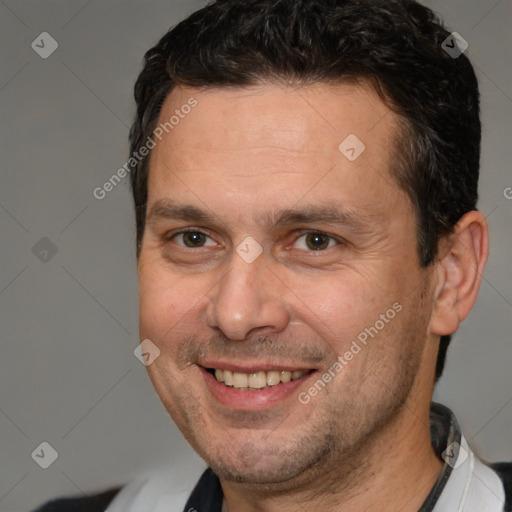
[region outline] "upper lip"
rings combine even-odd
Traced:
[[[249,374],[261,371],[305,371],[314,370],[314,368],[308,367],[300,364],[290,363],[270,363],[266,362],[256,363],[246,363],[242,364],[225,361],[212,360],[202,362],[198,365],[208,369],[215,369],[228,370],[234,372],[245,373]]]

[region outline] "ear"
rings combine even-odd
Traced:
[[[457,224],[453,233],[442,240],[439,247],[440,251],[437,263],[437,280],[434,298],[435,303],[430,323],[430,333],[440,336],[452,334],[457,330],[460,324],[468,315],[475,303],[489,251],[488,230],[487,222],[483,214],[477,211],[471,211],[464,215]]]

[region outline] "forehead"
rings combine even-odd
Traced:
[[[328,195],[335,199],[339,193],[347,206],[372,212],[379,211],[385,196],[396,196],[398,187],[391,173],[394,135],[397,131],[398,118],[381,100],[371,86],[364,84],[329,84],[321,83],[300,87],[293,87],[267,83],[247,88],[206,88],[176,87],[165,100],[157,125],[167,127],[151,156],[148,197],[150,204],[167,197],[181,196],[180,201],[198,205],[206,193],[213,208],[222,200],[232,200],[234,208],[251,204],[255,208],[254,196],[282,203],[295,203],[305,196],[312,201],[320,201]]]
[[[287,150],[295,149],[318,152],[324,149],[332,149],[332,140],[341,142],[344,135],[357,132],[360,138],[373,141],[382,136],[391,140],[396,117],[382,101],[371,86],[365,82],[355,83],[316,83],[308,86],[296,87],[267,83],[249,87],[230,87],[198,89],[178,86],[167,97],[160,114],[159,123],[163,123],[172,118],[177,124],[170,130],[168,143],[182,147],[198,146],[212,150],[227,148],[266,145]],[[186,106],[193,99],[198,103],[192,110]],[[387,121],[378,130],[377,125],[386,117]],[[190,128],[195,132],[191,135]]]

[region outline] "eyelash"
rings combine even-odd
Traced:
[[[163,236],[163,242],[166,243],[170,242],[173,239],[178,236],[187,233],[199,233],[213,240],[208,233],[196,228],[187,228],[171,234]],[[326,237],[330,239],[330,241],[335,241],[337,245],[343,245],[344,241],[332,235],[326,233],[322,231],[314,230],[301,230],[299,236],[294,240],[294,244],[301,238],[310,234],[315,234],[320,235]],[[326,249],[321,250],[305,249],[301,249],[312,253],[324,252],[333,247],[327,247]],[[177,245],[185,250],[189,249],[193,250],[200,249],[204,248],[205,246],[196,248],[188,247],[183,245]]]

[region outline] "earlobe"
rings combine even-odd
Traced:
[[[441,242],[442,250],[437,264],[437,282],[434,299],[435,303],[430,325],[430,332],[438,336],[453,334],[468,315],[475,303],[489,251],[488,228],[486,220],[483,214],[477,211],[471,211],[464,215],[457,224],[453,233],[447,237]]]

